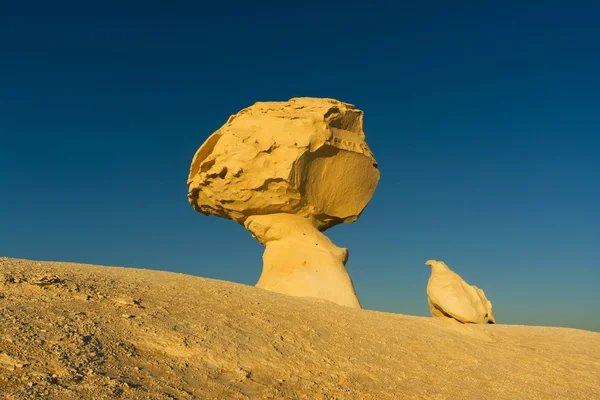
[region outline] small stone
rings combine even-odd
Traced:
[[[251,376],[251,372],[241,367],[237,369],[237,372],[245,378],[250,378]]]
[[[14,338],[12,336],[8,335],[5,335],[1,338],[3,339],[10,343],[14,343]]]
[[[62,281],[58,276],[54,275],[44,275],[35,278],[31,281],[29,283],[33,285],[44,286],[54,285],[55,284],[62,283]]]
[[[131,318],[135,318],[135,315],[131,314],[122,314],[121,317],[129,319]]]
[[[136,305],[136,301],[132,298],[127,296],[120,296],[122,297],[111,298],[112,301],[117,304],[125,306],[134,306]]]

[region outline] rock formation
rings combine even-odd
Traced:
[[[263,257],[263,271],[256,287],[296,296],[316,297],[343,305],[361,308],[345,266],[348,258],[348,250],[335,246],[322,232],[337,224],[356,221],[372,197],[380,177],[376,161],[366,143],[363,128],[363,112],[351,105],[333,99],[295,98],[285,102],[259,102],[230,117],[227,122],[207,139],[194,156],[188,180],[189,190],[188,199],[196,211],[234,220],[247,228],[257,240],[266,247]]]
[[[428,301],[431,313],[433,317],[437,317],[454,319],[462,323],[495,323],[495,319],[492,311],[492,304],[487,298],[483,290],[475,286],[470,285],[461,278],[458,274],[453,271],[442,261],[428,260],[425,264],[431,266],[432,271],[428,283],[427,289]]]

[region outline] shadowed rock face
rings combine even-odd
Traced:
[[[347,251],[332,244],[321,232],[337,224],[356,221],[370,200],[380,179],[377,164],[365,141],[363,129],[363,113],[351,105],[331,99],[296,98],[286,102],[257,103],[233,116],[202,145],[193,158],[188,179],[189,191],[188,198],[194,209],[206,215],[214,215],[234,220],[249,229],[255,238],[266,246],[263,274],[257,286],[292,295],[317,297],[356,307],[360,306],[344,266],[347,259]]]
[[[470,285],[465,281],[456,273],[449,268],[443,261],[429,260],[425,264],[430,266],[432,271],[427,287],[428,301],[431,313],[433,317],[447,318],[455,320],[462,323],[495,323],[495,318],[492,309],[492,304],[487,298],[483,290],[475,286]]]

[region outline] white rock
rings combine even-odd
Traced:
[[[487,298],[482,290],[475,286],[471,286],[461,278],[458,274],[453,271],[442,261],[432,260],[428,260],[425,264],[431,266],[432,271],[428,282],[427,289],[428,301],[431,313],[433,317],[437,317],[454,319],[463,323],[495,323],[495,319],[492,311],[492,304]]]

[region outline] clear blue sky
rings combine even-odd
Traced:
[[[327,232],[337,245],[350,248],[349,270],[364,308],[428,316],[425,288],[431,270],[423,263],[431,258],[443,260],[469,282],[483,288],[493,302],[499,323],[566,326],[600,330],[600,117],[600,7],[597,2],[406,2],[350,1],[258,2],[130,2],[28,2],[4,1],[0,6],[0,255],[30,259],[67,261],[168,270],[254,285],[260,274],[262,248],[242,227],[231,221],[197,214],[188,203],[186,181],[190,160],[200,144],[232,114],[257,101],[284,100],[299,96],[330,97],[352,103],[365,112],[365,133],[381,169],[381,180],[372,201],[357,223],[338,226]]]

